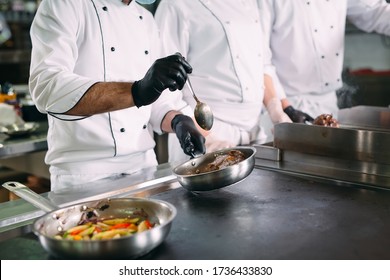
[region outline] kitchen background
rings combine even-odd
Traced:
[[[390,103],[390,61],[390,38],[382,35],[365,33],[357,29],[351,24],[347,23],[346,30],[345,61],[345,87],[339,91],[340,107],[349,107],[353,105],[363,105],[388,106]],[[28,80],[28,71],[30,59],[30,54],[31,44],[29,36],[29,30],[35,11],[41,0],[0,0],[0,13],[2,13],[10,28],[12,37],[0,46],[0,84],[8,82],[14,85],[23,85],[20,87],[15,87],[23,91]],[[153,12],[157,6],[159,1],[156,1],[156,4],[144,6]]]
[[[390,37],[362,32],[349,23],[346,24],[346,34],[344,73],[344,86],[338,91],[339,107],[344,108],[358,105],[389,106],[390,102]],[[31,44],[29,33],[29,29],[40,0],[0,0],[0,13],[6,21],[11,32],[11,37],[0,46],[0,83],[4,89],[11,85],[18,98],[28,97],[28,90],[27,86],[29,71]],[[9,180],[29,181],[30,185],[45,186],[49,183],[40,177],[32,176],[28,173],[18,172],[8,168],[8,161],[13,162],[9,159],[0,159],[0,183]],[[166,162],[166,152],[156,149],[160,163]],[[158,147],[166,144],[166,137],[156,137]],[[153,13],[158,4],[159,0],[156,3],[145,7]],[[37,157],[29,160],[43,161],[44,152]],[[40,120],[45,119],[44,115],[39,114],[32,117]],[[2,198],[0,193],[0,201],[8,199],[8,193],[6,198]],[[25,114],[26,122],[35,119],[28,119]]]

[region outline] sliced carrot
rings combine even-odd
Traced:
[[[120,223],[116,224],[112,226],[111,225],[111,229],[127,228],[132,224],[129,223]]]

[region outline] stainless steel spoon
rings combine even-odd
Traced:
[[[196,95],[195,94],[190,81],[188,77],[186,81],[186,82],[197,104],[196,105],[194,111],[195,120],[202,129],[207,130],[207,131],[211,129],[213,125],[213,114],[210,108],[206,103],[200,102]]]

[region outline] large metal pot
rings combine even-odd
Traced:
[[[38,195],[22,184],[17,182],[7,182],[2,185],[4,187],[48,213],[35,220],[33,224],[33,231],[38,237],[43,247],[51,254],[58,258],[65,259],[69,258],[74,259],[95,259],[136,258],[146,254],[163,242],[170,230],[172,221],[175,217],[177,212],[175,207],[169,203],[160,200],[141,198],[115,198],[92,201],[74,205],[59,209],[48,200]],[[117,239],[84,241],[64,240],[55,239],[54,236],[60,231],[69,229],[77,225],[82,219],[91,214],[96,215],[100,218],[105,218],[109,217],[122,218],[127,217],[129,212],[135,209],[143,209],[148,215],[152,222],[159,224],[149,230],[126,237],[122,237]]]
[[[224,187],[238,182],[246,178],[252,171],[254,167],[255,161],[256,148],[242,146],[233,148],[225,149],[203,155],[199,157],[190,160],[174,168],[173,172],[176,176],[180,184],[186,189],[190,191],[209,191]],[[242,152],[245,156],[245,160],[230,166],[214,171],[197,173],[198,171],[204,169],[204,167],[215,160],[216,156],[228,154],[232,150],[237,150]]]

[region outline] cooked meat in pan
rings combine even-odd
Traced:
[[[241,151],[237,150],[231,150],[226,154],[222,154],[216,155],[216,157],[213,162],[209,163],[205,168],[204,172],[208,172],[222,169],[223,168],[233,165],[242,161],[245,160],[245,156]]]

